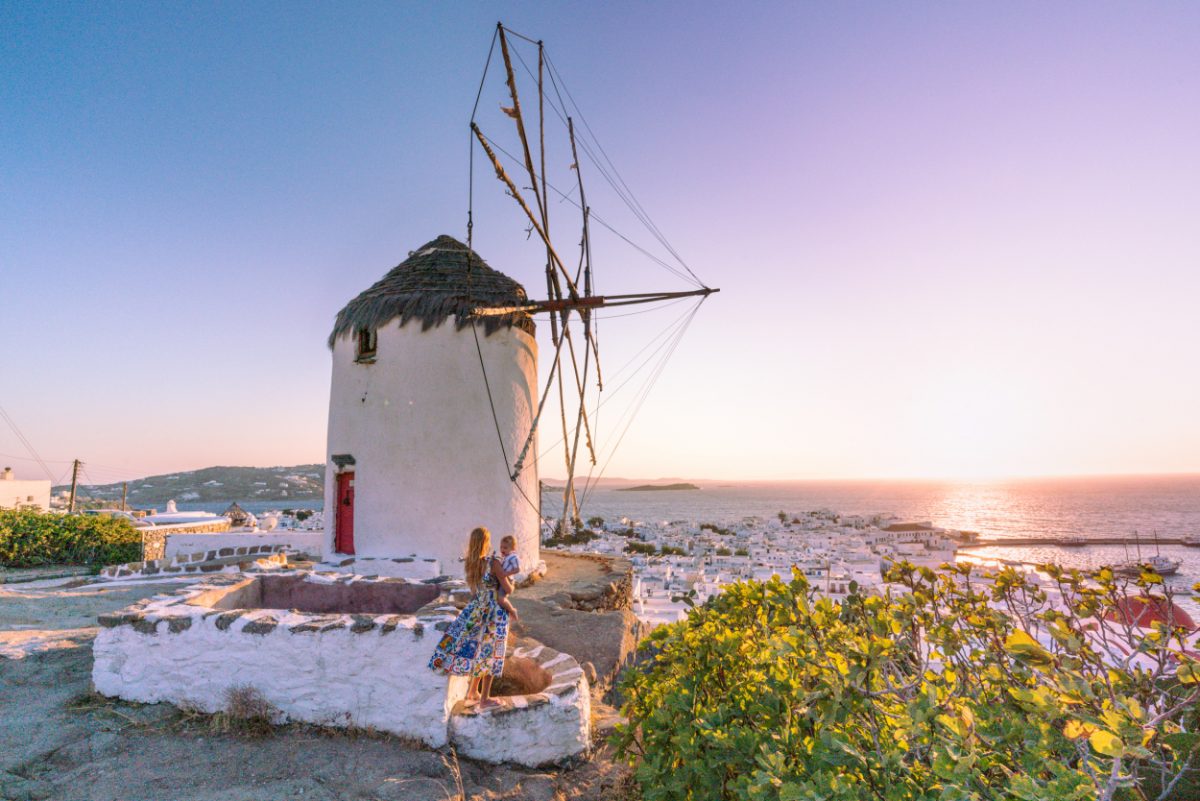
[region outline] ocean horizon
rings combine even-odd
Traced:
[[[626,491],[613,484],[578,491],[584,517],[627,518],[640,521],[691,520],[728,522],[750,517],[828,509],[848,515],[889,512],[907,520],[929,521],[938,526],[975,531],[985,538],[1132,537],[1137,531],[1148,543],[1156,533],[1165,539],[1200,533],[1200,474],[1026,478],[995,481],[867,480],[719,481],[704,479],[628,479],[627,484],[656,484],[684,481],[698,485],[698,490]],[[232,498],[219,501],[177,503],[178,509],[220,512],[234,501],[253,513],[285,508],[322,509],[324,499],[260,501]],[[542,515],[557,516],[561,511],[561,495],[553,488],[542,493]],[[554,487],[557,479],[546,479]]]

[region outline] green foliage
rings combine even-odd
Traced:
[[[718,547],[715,551],[716,556],[731,556],[733,552],[729,549],[724,547]]]
[[[587,519],[587,525],[592,528],[599,528],[603,526],[605,521],[602,517],[594,516]]]
[[[107,565],[141,560],[142,536],[127,520],[98,516],[85,516],[44,513],[33,510],[0,510],[0,565],[12,568],[23,568],[47,565]]]
[[[649,555],[653,555],[658,552],[653,544],[637,541],[630,541],[624,548],[625,552],[630,553]]]
[[[737,548],[734,552],[735,555],[740,556],[749,556],[749,551],[745,548]]]
[[[1046,566],[1062,597],[1052,605],[1045,591],[1008,568],[983,583],[966,567],[945,567],[942,574],[901,563],[888,576],[901,590],[884,597],[852,593],[839,602],[819,597],[797,570],[790,581],[739,582],[690,612],[686,620],[656,629],[641,647],[648,657],[642,669],[628,673],[620,688],[628,721],[613,737],[619,755],[634,764],[645,801],[680,799],[828,800],[1043,799],[1188,798],[1195,788],[1178,781],[1200,752],[1200,664],[1185,655],[1182,629],[1140,630],[1120,622],[1097,626],[1096,616],[1113,607],[1129,591],[1108,570],[1089,576]],[[1138,664],[1113,664],[1132,652]],[[1157,588],[1139,580],[1137,594]]]
[[[683,548],[675,546],[663,545],[660,549],[660,554],[665,556],[668,555],[685,555],[686,553]]]
[[[584,544],[598,538],[597,534],[590,530],[581,528],[573,531],[568,530],[565,534],[560,531],[543,542],[544,547],[556,547],[565,545]]]
[[[730,529],[722,527],[714,523],[704,522],[699,524],[699,529],[702,531],[707,529],[718,535],[727,536],[732,536],[736,533]]]

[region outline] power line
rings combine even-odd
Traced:
[[[0,417],[3,417],[19,440],[26,448],[40,466],[49,479],[53,481],[53,475],[46,463],[40,456],[33,446],[20,430],[9,414],[0,405]]]

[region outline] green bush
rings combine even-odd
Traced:
[[[685,555],[686,553],[682,547],[666,545],[660,547],[660,554],[665,556],[668,555]]]
[[[86,516],[46,513],[30,510],[0,510],[0,565],[12,568],[23,568],[47,565],[91,565],[100,566],[141,560],[142,534],[126,520],[97,516]]]
[[[566,545],[581,544],[585,544],[599,537],[594,531],[586,529],[579,529],[574,531],[569,531],[566,533],[557,533],[543,542],[544,547],[557,547]]]
[[[649,555],[657,554],[657,550],[653,544],[637,541],[630,541],[624,548],[625,552]]]
[[[901,563],[888,574],[901,590],[885,597],[852,593],[840,602],[818,597],[798,570],[790,581],[738,582],[690,613],[685,621],[658,628],[643,644],[644,666],[627,674],[620,687],[628,721],[614,736],[618,754],[635,765],[642,796],[646,801],[735,799],[785,801],[1000,799],[1180,799],[1197,797],[1190,770],[1200,751],[1200,663],[1186,655],[1183,629],[1141,630],[1117,623],[1098,628],[1095,618],[1127,595],[1108,569],[1088,576],[1044,566],[1058,586],[1058,601],[1009,568],[983,583],[964,566],[936,573]],[[1135,593],[1161,591],[1161,577],[1145,574]],[[1113,666],[1114,654],[1137,654],[1138,666]]]

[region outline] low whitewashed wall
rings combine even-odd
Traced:
[[[168,702],[214,712],[225,708],[230,687],[252,685],[288,719],[327,725],[369,727],[418,739],[435,748],[446,744],[451,708],[466,695],[467,679],[438,676],[426,668],[440,631],[455,615],[312,615],[269,609],[223,611],[186,602],[202,593],[228,585],[229,579],[217,576],[210,583],[100,617],[101,629],[94,643],[93,681],[98,693],[146,703]]]
[[[432,579],[443,575],[440,563],[437,559],[417,556],[389,558],[363,557],[350,557],[340,558],[334,555],[333,560],[316,564],[316,569],[366,576],[395,577],[416,580]],[[460,576],[462,572],[460,564],[454,567]]]
[[[461,755],[494,763],[510,762],[534,768],[584,753],[591,747],[590,728],[590,688],[581,668],[573,657],[539,644],[531,649],[515,648],[511,656],[531,659],[550,674],[551,682],[543,691],[526,695],[499,697],[501,706],[485,710],[460,711],[450,718],[450,741]]]
[[[225,548],[234,548],[246,546],[273,545],[302,552],[319,557],[323,546],[324,531],[278,530],[271,532],[182,533],[174,533],[165,535],[165,558]]]

